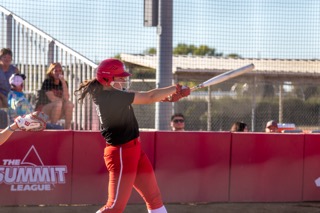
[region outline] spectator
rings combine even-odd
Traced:
[[[11,86],[11,90],[8,95],[8,105],[9,109],[8,112],[11,124],[13,122],[15,118],[19,115],[24,115],[33,112],[33,107],[30,102],[26,98],[24,92],[23,94],[24,81],[27,77],[23,74],[14,74],[10,77],[9,82]]]
[[[18,74],[14,74],[10,77],[9,82],[11,86],[11,90],[8,95],[8,106],[9,110],[8,111],[10,122],[13,123],[15,118],[19,116],[21,116],[32,113],[34,110],[32,105],[28,100],[25,95],[23,91],[24,83],[25,78],[26,80],[26,76],[23,74],[16,73]],[[62,129],[62,127],[58,125],[48,123],[46,126],[47,129]]]
[[[170,123],[172,130],[173,131],[184,131],[185,129],[185,122],[184,115],[181,113],[176,113],[171,116],[171,125]]]
[[[71,127],[72,114],[74,105],[69,99],[70,97],[68,89],[68,84],[63,75],[63,71],[62,67],[60,63],[51,63],[46,73],[46,78],[42,84],[41,90],[39,90],[37,99],[36,108],[37,111],[41,111],[48,115],[49,119],[52,124],[56,124],[58,120],[64,118],[65,120],[65,124],[64,129],[70,129]]]
[[[10,78],[12,74],[17,73],[19,73],[19,71],[15,66],[11,64],[12,62],[12,55],[13,57],[12,51],[8,48],[2,48],[0,51],[0,108],[7,108],[8,106],[8,102],[7,97],[10,90],[9,78]]]
[[[233,124],[230,130],[232,132],[247,132],[249,131],[248,128],[247,124],[243,122],[237,122],[233,123]]]
[[[272,120],[268,121],[266,125],[265,132],[271,133],[275,133],[278,132],[278,126],[276,121]]]
[[[1,109],[0,110],[0,129],[3,129],[7,127],[9,122],[8,121],[8,116],[7,112]]]

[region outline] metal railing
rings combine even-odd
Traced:
[[[95,111],[93,109],[92,102],[85,101],[82,106],[77,102],[76,98],[73,94],[75,90],[83,80],[93,78],[95,69],[97,64],[52,37],[6,9],[0,6],[1,22],[0,20],[1,32],[1,47],[6,47],[11,49],[13,53],[13,64],[19,68],[20,72],[25,74],[27,77],[25,85],[25,90],[29,94],[36,93],[41,87],[41,85],[45,77],[46,70],[48,65],[53,62],[59,62],[63,65],[65,78],[68,82],[71,100],[74,104],[73,121],[72,129],[77,130],[95,130],[99,129],[98,121],[94,115]]]

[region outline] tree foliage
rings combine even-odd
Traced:
[[[198,46],[194,45],[190,45],[182,43],[180,43],[175,47],[173,49],[173,54],[176,55],[185,55],[204,56],[223,56],[223,53],[217,53],[215,48],[212,48],[207,45],[200,45]],[[152,47],[147,49],[142,53],[147,54],[156,54],[157,52],[156,48]],[[240,55],[233,53],[232,53],[225,56],[232,58],[236,58],[240,57]]]
[[[156,48],[152,47],[150,48],[145,50],[143,53],[149,55],[155,55],[157,51],[156,52]]]

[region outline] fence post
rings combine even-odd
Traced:
[[[207,110],[208,115],[207,120],[207,131],[211,131],[212,119],[212,115],[211,111],[212,105],[212,99],[211,86],[209,86],[208,89],[208,98],[207,102],[208,100],[207,105],[208,109]]]
[[[49,64],[54,62],[54,48],[55,42],[53,41],[51,41],[48,46],[48,66]]]
[[[159,0],[159,15],[157,31],[158,37],[158,65],[156,75],[156,84],[157,88],[159,88],[172,85],[173,80],[172,67],[172,42],[173,12],[173,5],[172,1],[163,0]],[[169,125],[170,121],[170,117],[172,113],[172,104],[158,102],[156,103],[155,122],[155,128],[158,130],[168,130]]]
[[[12,20],[13,18],[11,14],[7,16],[6,19],[7,19],[6,26],[7,24],[6,31],[7,29],[6,33],[7,37],[6,35],[6,47],[12,49],[12,38],[13,40],[12,33],[13,29],[12,28]]]
[[[282,85],[283,84],[279,83],[279,123],[283,123],[283,107],[282,92]]]

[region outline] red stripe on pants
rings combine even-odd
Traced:
[[[160,208],[163,204],[160,192],[156,180],[152,166],[148,158],[141,148],[141,144],[139,139],[135,139],[121,146],[113,146],[107,145],[104,151],[104,158],[106,166],[109,172],[108,199],[105,210],[102,212],[123,212],[131,194],[132,188],[135,188],[145,201],[148,209],[155,209]]]

